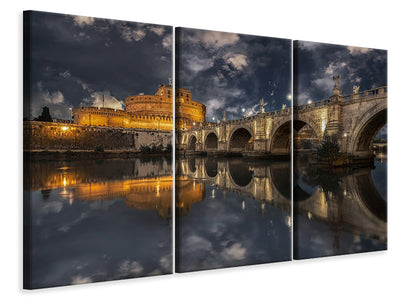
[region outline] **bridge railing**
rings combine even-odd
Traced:
[[[349,102],[364,101],[373,99],[381,97],[387,94],[387,86],[382,86],[384,87],[380,87],[373,89],[364,91],[357,93],[342,96],[342,100],[345,102]],[[336,101],[332,99],[324,99],[326,100],[321,100],[319,101],[301,105],[297,106],[294,106],[294,111],[300,111],[304,110],[313,109],[317,107],[323,106],[331,104],[336,103]]]

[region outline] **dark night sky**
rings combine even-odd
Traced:
[[[24,116],[29,117],[35,117],[39,115],[43,106],[48,106],[53,117],[58,118],[69,118],[69,107],[80,106],[102,106],[103,93],[105,100],[105,106],[120,109],[124,109],[124,98],[143,92],[147,94],[154,94],[157,90],[159,84],[168,83],[168,78],[172,78],[172,27],[165,26],[68,15],[37,12],[31,12],[31,19],[31,111],[25,105]]]
[[[242,108],[246,109],[246,114],[251,115],[256,113],[260,110],[259,99],[264,98],[266,112],[281,109],[283,104],[290,106],[290,102],[287,97],[291,90],[291,40],[202,30],[184,28],[180,28],[176,35],[177,45],[177,59],[176,86],[187,88],[192,92],[193,100],[203,103],[207,106],[206,120],[211,121],[213,116],[220,121],[225,110],[227,119],[236,119],[242,116]]]
[[[300,41],[294,42],[295,58],[295,67],[294,71],[295,81],[295,86],[298,90],[298,96],[295,100],[298,105],[306,104],[308,100],[317,101],[327,99],[332,95],[332,91],[334,84],[332,77],[336,75],[340,75],[340,87],[342,96],[352,94],[352,88],[354,84],[360,86],[360,91],[372,89],[381,86],[387,86],[387,51],[374,49],[319,43]]]
[[[353,93],[352,89],[354,85],[360,86],[359,92],[387,85],[387,51],[375,49],[320,43],[301,41],[294,41],[294,87],[295,99],[294,105],[300,105],[305,104],[310,100],[314,102],[327,99],[332,95],[332,90],[334,86],[333,76],[340,75],[340,89],[342,95],[348,95]],[[378,135],[380,137],[386,137],[387,127],[385,124]]]

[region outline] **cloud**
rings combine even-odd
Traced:
[[[86,98],[81,102],[81,106],[88,106],[99,107],[103,107],[103,97],[104,99],[104,107],[109,108],[111,108],[119,110],[123,110],[124,108],[124,101],[121,101],[117,99],[113,96],[111,95],[109,90],[105,91],[100,91],[92,92],[90,96],[90,98]]]
[[[60,72],[59,75],[64,78],[67,79],[71,77],[71,75],[69,71],[69,70],[64,71],[66,72]]]
[[[345,62],[331,62],[325,70],[325,74],[331,75],[340,74],[342,71],[347,65],[347,63]]]
[[[121,36],[122,39],[128,42],[134,42],[132,41],[138,42],[142,40],[146,35],[146,33],[143,27],[142,26],[138,26],[138,28],[133,28],[125,24],[121,24],[119,27]]]
[[[312,81],[312,85],[316,88],[328,93],[329,92],[331,92],[334,86],[334,83],[331,77],[324,77],[322,78],[313,79]],[[322,100],[321,98],[320,100]]]
[[[159,36],[160,36],[164,33],[165,29],[164,27],[156,26],[148,26],[147,28],[152,32]]]
[[[41,97],[44,102],[52,104],[60,104],[64,103],[64,98],[63,94],[59,91],[51,92],[49,92],[49,90],[43,88],[43,86],[42,82],[38,82],[37,85],[37,86],[39,90],[39,97]]]
[[[211,58],[207,57],[201,57],[194,55],[188,55],[184,58],[186,62],[186,67],[190,69],[192,72],[197,73],[204,70],[211,68],[213,65],[213,61]]]
[[[92,17],[78,16],[74,16],[73,19],[76,25],[80,27],[82,27],[93,24],[95,20],[96,19]]]
[[[348,46],[347,48],[349,51],[351,55],[357,55],[364,54],[368,53],[374,49],[368,48],[358,47]]]
[[[235,54],[228,52],[224,57],[226,61],[230,64],[236,69],[242,71],[248,64],[247,60],[247,56],[242,54]]]
[[[210,115],[208,116],[213,117],[216,111],[224,107],[225,107],[225,100],[217,99],[211,99],[207,101],[206,100],[205,106],[206,104],[207,111],[207,115]]]
[[[208,46],[212,46],[221,47],[234,44],[238,42],[240,38],[237,34],[231,33],[212,31],[199,31],[199,37],[201,41],[202,42],[206,45]]]
[[[172,45],[172,35],[168,35],[163,38],[162,43],[163,47],[169,50],[173,50],[171,49]]]

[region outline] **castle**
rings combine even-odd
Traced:
[[[101,107],[73,107],[74,123],[78,125],[93,126],[146,129],[172,131],[173,127],[173,89],[171,84],[161,84],[154,95],[145,95],[141,94],[127,97],[125,101],[126,110],[119,110]],[[183,88],[176,88],[176,129],[189,129],[194,125],[205,122],[206,107],[202,104],[192,100],[190,90]]]

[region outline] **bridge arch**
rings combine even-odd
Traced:
[[[294,131],[293,134],[294,142],[294,146],[293,144],[294,149],[313,149],[317,147],[320,139],[321,139],[313,123],[298,119],[293,119],[293,127]]]
[[[205,138],[205,150],[217,150],[218,148],[218,138],[216,132],[212,131],[208,133],[207,134]]]
[[[356,125],[351,136],[347,151],[348,153],[355,154],[363,152],[370,152],[372,148],[372,144],[374,139],[376,135],[383,126],[387,124],[387,109],[386,100],[373,107],[369,109],[357,120]]]
[[[289,120],[284,122],[278,126],[277,126],[272,135],[270,147],[270,151],[271,153],[288,154],[290,153],[291,145],[291,121]]]
[[[190,150],[196,150],[197,137],[194,135],[190,135],[192,136],[189,136],[187,149]]]
[[[229,141],[228,147],[229,151],[234,152],[241,152],[247,150],[253,150],[254,141],[254,137],[253,130],[247,126],[243,125],[242,125],[233,129],[230,134],[229,137],[228,141]]]
[[[251,184],[253,180],[253,175],[249,168],[248,164],[242,164],[244,163],[240,160],[231,160],[228,164],[228,171],[229,177],[233,185],[237,187],[237,188],[241,188],[249,186]]]

